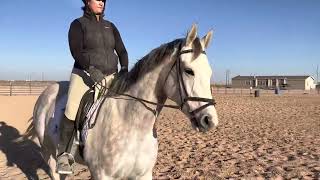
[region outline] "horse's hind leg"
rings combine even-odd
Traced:
[[[51,171],[51,179],[56,180],[65,180],[67,176],[65,175],[61,175],[57,173],[56,172],[56,160],[51,154],[48,162],[48,163],[50,167]]]
[[[60,177],[58,173],[56,173],[56,160],[54,159],[52,154],[45,150],[42,151],[42,152],[44,160],[48,165],[50,169],[47,173],[50,177],[53,180],[60,180]]]
[[[56,172],[56,160],[51,154],[48,162],[48,163],[50,167],[51,171],[52,178],[55,180],[59,180],[61,179],[59,174],[57,173]]]

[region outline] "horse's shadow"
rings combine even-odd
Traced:
[[[7,166],[12,167],[16,167],[20,169],[25,175],[29,179],[34,180],[39,178],[37,174],[37,170],[40,169],[44,170],[48,175],[50,171],[48,165],[44,161],[41,154],[41,150],[39,146],[33,141],[28,139],[24,140],[17,140],[18,138],[22,139],[22,137],[16,128],[8,125],[4,122],[0,122],[0,151],[5,154],[7,161]]]

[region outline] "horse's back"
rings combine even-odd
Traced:
[[[43,144],[44,140],[45,134],[49,135],[56,144],[57,140],[57,130],[59,126],[60,118],[63,113],[65,106],[67,98],[67,94],[69,85],[69,81],[60,81],[62,82],[57,82],[48,86],[41,94],[37,100],[34,108],[33,117],[33,123],[35,127],[37,134],[41,144]]]

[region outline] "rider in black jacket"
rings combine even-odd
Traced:
[[[71,154],[68,152],[74,135],[75,119],[81,99],[84,93],[95,85],[101,83],[104,79],[108,86],[113,78],[114,74],[118,72],[118,58],[121,66],[120,74],[128,72],[128,57],[127,52],[122,40],[119,32],[115,25],[111,22],[103,19],[103,15],[105,7],[105,0],[82,0],[85,5],[83,8],[84,12],[83,16],[73,21],[71,24],[69,32],[69,44],[71,53],[75,61],[70,80],[70,85],[68,95],[68,99],[64,116],[60,124],[60,141],[58,149],[57,169],[57,173],[62,174],[71,174],[72,170],[69,162]]]
[[[111,22],[103,19],[102,18],[98,21],[95,14],[91,10],[87,9],[84,13],[83,17],[75,20],[71,23],[69,34],[69,41],[71,53],[75,60],[74,67],[83,70],[90,71],[91,67],[99,71],[105,75],[109,75],[113,73],[117,72],[118,57],[119,55],[119,60],[122,67],[128,67],[128,55],[123,43],[119,32],[115,25]],[[117,56],[114,51],[114,50],[116,50]]]

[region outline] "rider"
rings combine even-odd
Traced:
[[[99,85],[109,86],[111,82],[118,70],[118,58],[121,66],[120,74],[128,72],[128,57],[126,49],[123,43],[119,32],[115,25],[111,22],[103,19],[106,0],[82,0],[85,5],[82,9],[84,12],[83,16],[75,20],[71,23],[68,36],[69,38],[69,45],[71,53],[75,61],[70,80],[70,85],[68,95],[68,99],[63,119],[60,125],[60,143],[58,148],[57,173],[62,174],[72,174],[72,169],[69,163],[70,155],[70,143],[72,140],[74,135],[75,119],[79,106],[82,97],[86,91],[93,87],[96,92]]]

